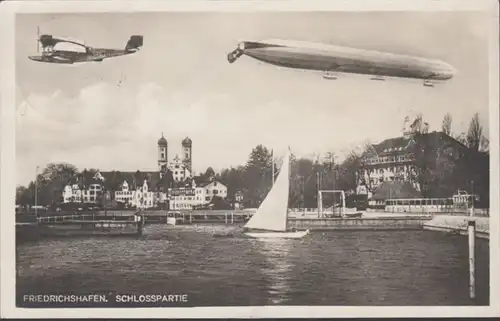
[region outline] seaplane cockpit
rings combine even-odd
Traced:
[[[54,46],[46,46],[42,48],[42,56],[52,56],[54,52]]]

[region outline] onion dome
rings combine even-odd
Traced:
[[[158,146],[167,146],[168,144],[166,139],[164,137],[162,132],[162,136],[158,141]]]
[[[186,137],[182,142],[182,146],[188,146],[188,147],[192,145],[192,140],[188,137]]]

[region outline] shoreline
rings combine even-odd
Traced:
[[[468,235],[467,226],[468,221],[472,219],[476,222],[476,237],[490,240],[489,239],[489,217],[480,217],[462,216],[440,215],[435,215],[431,220],[423,224],[423,229],[426,230],[464,235]]]

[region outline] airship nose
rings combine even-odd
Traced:
[[[458,72],[458,70],[454,67],[449,64],[443,64],[443,72],[442,72],[444,77],[446,77],[446,79],[449,79],[456,75]]]

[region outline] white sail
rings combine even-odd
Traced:
[[[289,164],[290,152],[287,151],[277,178],[272,188],[256,212],[246,224],[243,228],[255,229],[259,229],[271,231],[286,231],[287,225],[287,215],[289,192]]]

